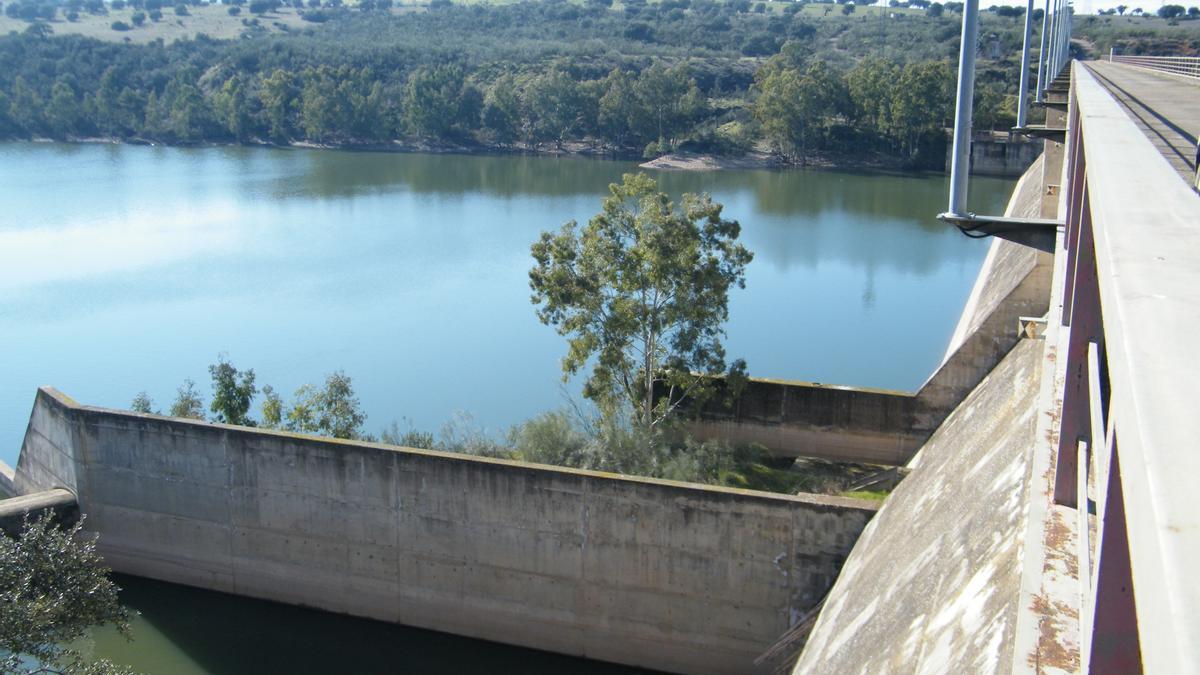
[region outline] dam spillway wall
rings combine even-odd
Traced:
[[[716,673],[750,672],[753,660],[823,597],[876,507],[870,503],[834,497],[778,495],[635,478],[182,420],[81,406],[53,389],[40,389],[36,397],[14,482],[21,493],[62,487],[73,491],[107,562],[118,572],[586,657],[677,672]]]

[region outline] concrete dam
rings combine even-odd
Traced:
[[[580,656],[679,673],[943,673],[1200,672],[1195,477],[1200,422],[1188,386],[1200,377],[1188,337],[1200,333],[1199,198],[1101,83],[1142,76],[1113,63],[1095,67],[1074,62],[1049,89],[1044,153],[1023,176],[1000,223],[1054,220],[1052,253],[996,237],[941,365],[917,392],[887,392],[799,382],[753,381],[732,410],[700,409],[691,425],[696,435],[766,443],[775,453],[903,465],[909,473],[883,504],[813,494],[790,496],[638,478],[199,422],[85,406],[50,388],[38,390],[15,473],[0,472],[0,490],[24,496],[0,502],[0,522],[38,507],[82,511],[109,565],[123,573]]]
[[[107,562],[117,572],[569,654],[675,672],[738,673],[823,597],[876,507],[872,502],[816,495],[789,496],[644,479],[182,420],[81,406],[59,392],[44,387],[37,395],[16,472],[15,487],[22,495],[61,487],[74,493]]]
[[[11,489],[19,495],[47,495],[62,509],[64,495],[72,495],[109,566],[121,573],[584,657],[678,673],[745,673],[785,666],[796,657],[795,626],[809,626],[879,507],[875,502],[822,495],[784,495],[639,478],[216,424],[86,406],[49,387],[37,392]],[[691,428],[697,436],[764,443],[777,453],[897,465],[909,462],[923,443],[941,443],[979,396],[1005,399],[1013,387],[988,375],[1002,362],[1021,357],[1018,317],[1046,313],[1049,256],[999,239],[993,244],[943,363],[918,393],[903,393],[755,379],[731,411],[702,410]],[[1042,162],[1031,167],[1009,206],[1011,210],[1035,208]],[[785,656],[762,663],[767,652]]]
[[[38,390],[12,485],[18,494],[73,494],[110,567],[122,573],[590,658],[680,673],[739,673],[760,670],[754,663],[799,623],[809,625],[878,507],[875,502],[820,495],[784,495],[639,478],[224,425],[84,406],[50,387]],[[739,440],[770,440],[777,452],[902,465],[1019,341],[1016,316],[1038,311],[1036,295],[1046,287],[1042,255],[1009,242],[995,242],[945,361],[920,394],[876,392],[794,383],[753,382],[730,420],[697,419],[694,432]],[[770,417],[764,401],[782,401],[783,416]]]

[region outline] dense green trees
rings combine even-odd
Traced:
[[[836,73],[823,61],[811,61],[804,65],[782,55],[768,62],[759,72],[756,88],[759,92],[755,112],[766,136],[781,153],[803,160],[809,147],[845,149],[846,130],[856,135],[851,142],[861,149],[882,148],[916,163],[925,155],[931,163],[939,157],[945,142],[945,129],[952,117],[954,86],[950,65],[946,62],[917,62],[903,65],[883,58],[866,58],[844,74]]]
[[[41,37],[21,35],[0,36],[0,137],[117,137],[186,144],[209,141],[308,143],[340,145],[404,143],[560,149],[569,143],[624,155],[655,154],[681,148],[712,152],[744,147],[756,137],[767,137],[783,157],[799,161],[813,153],[890,154],[904,162],[939,164],[938,142],[951,98],[937,99],[934,93],[949,88],[957,18],[933,19],[907,14],[880,29],[880,22],[831,16],[814,22],[797,6],[774,12],[707,0],[675,0],[611,10],[599,2],[580,6],[555,1],[502,6],[445,6],[429,12],[396,15],[325,8],[334,19],[318,28],[231,42],[204,38],[173,43],[113,44],[72,36]],[[999,126],[1005,123],[1017,77],[1011,73],[981,81],[981,113]],[[1006,46],[1019,40],[1017,21],[991,15]],[[624,33],[634,23],[646,24],[652,31],[629,40]],[[839,49],[826,46],[835,35]],[[899,86],[905,76],[915,87]]]
[[[818,140],[826,135],[834,121],[849,118],[850,102],[845,80],[823,61],[813,60],[805,66],[798,66],[783,55],[770,61],[760,70],[757,86],[759,93],[755,113],[766,135],[779,153],[804,161],[810,139]]]
[[[405,88],[404,103],[404,118],[408,126],[416,133],[438,139],[450,139],[455,129],[461,129],[464,118],[464,103],[469,104],[464,94],[466,84],[463,69],[453,65],[441,65],[433,67],[424,67],[417,70],[410,77]]]

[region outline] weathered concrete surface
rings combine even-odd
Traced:
[[[1018,342],[1018,318],[1024,316],[1042,317],[1048,310],[1053,256],[1004,240],[994,239],[942,364],[916,393],[753,378],[732,407],[726,407],[723,395],[714,396],[688,427],[697,438],[719,438],[736,444],[759,443],[780,457],[808,456],[834,460],[886,464],[905,464],[954,409]],[[1040,213],[1042,163],[1040,159],[1029,168],[1016,187],[1004,215],[1012,217],[1033,217]]]
[[[26,492],[54,487],[72,488],[108,563],[120,572],[598,659],[679,672],[748,673],[753,660],[826,592],[876,506],[856,500],[814,496],[794,497],[642,479],[303,436],[78,406],[52,389],[38,392],[17,470],[17,487]]]
[[[73,525],[78,519],[78,508],[74,494],[66,489],[58,488],[0,500],[0,530],[12,536],[19,534],[27,516],[35,515],[48,510],[54,513],[59,524]]]
[[[4,461],[0,460],[0,499],[17,496],[15,484],[15,470]]]
[[[794,673],[973,673],[1006,672],[1011,667],[1021,572],[1021,545],[1024,539],[1031,481],[1029,456],[1034,445],[1043,341],[1025,340],[1018,344],[930,438],[914,461],[913,471],[897,488],[862,535],[831,592],[795,669]]]
[[[1041,144],[1008,133],[998,133],[987,131],[973,133],[971,145],[970,174],[975,175],[1008,176],[1016,177],[1023,175],[1042,152]],[[953,149],[951,144],[947,144],[946,167],[950,166]]]
[[[735,400],[732,407],[725,406],[720,395],[701,412],[701,416],[688,424],[689,432],[698,439],[722,439],[736,443],[758,443],[782,457],[808,457],[883,464],[905,464],[929,433],[914,427],[918,402],[912,394],[883,390],[754,378],[748,382],[742,395]]]
[[[932,431],[959,402],[992,370],[1017,342],[1019,316],[1041,317],[1046,314],[1049,304],[1053,259],[1051,254],[1005,240],[993,238],[989,251],[942,363],[917,392],[920,419],[917,427]],[[1005,212],[1006,217],[1036,217],[1039,211],[1041,160],[1032,165],[1015,188]]]

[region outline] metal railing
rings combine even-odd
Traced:
[[[1164,72],[1193,79],[1200,80],[1200,57],[1154,56],[1143,56],[1121,55],[1110,52],[1109,60],[1118,63],[1123,63],[1137,67]]]
[[[1064,381],[1054,493],[1057,504],[1077,509],[1080,672],[1200,673],[1200,587],[1193,576],[1200,567],[1200,511],[1195,502],[1195,480],[1200,474],[1200,417],[1194,409],[1200,366],[1193,347],[1200,330],[1200,255],[1200,201],[1121,110],[1119,105],[1082,64],[1074,65],[1064,172],[1066,222],[1061,253],[1066,255],[1061,321],[1066,358],[1060,367]]]

